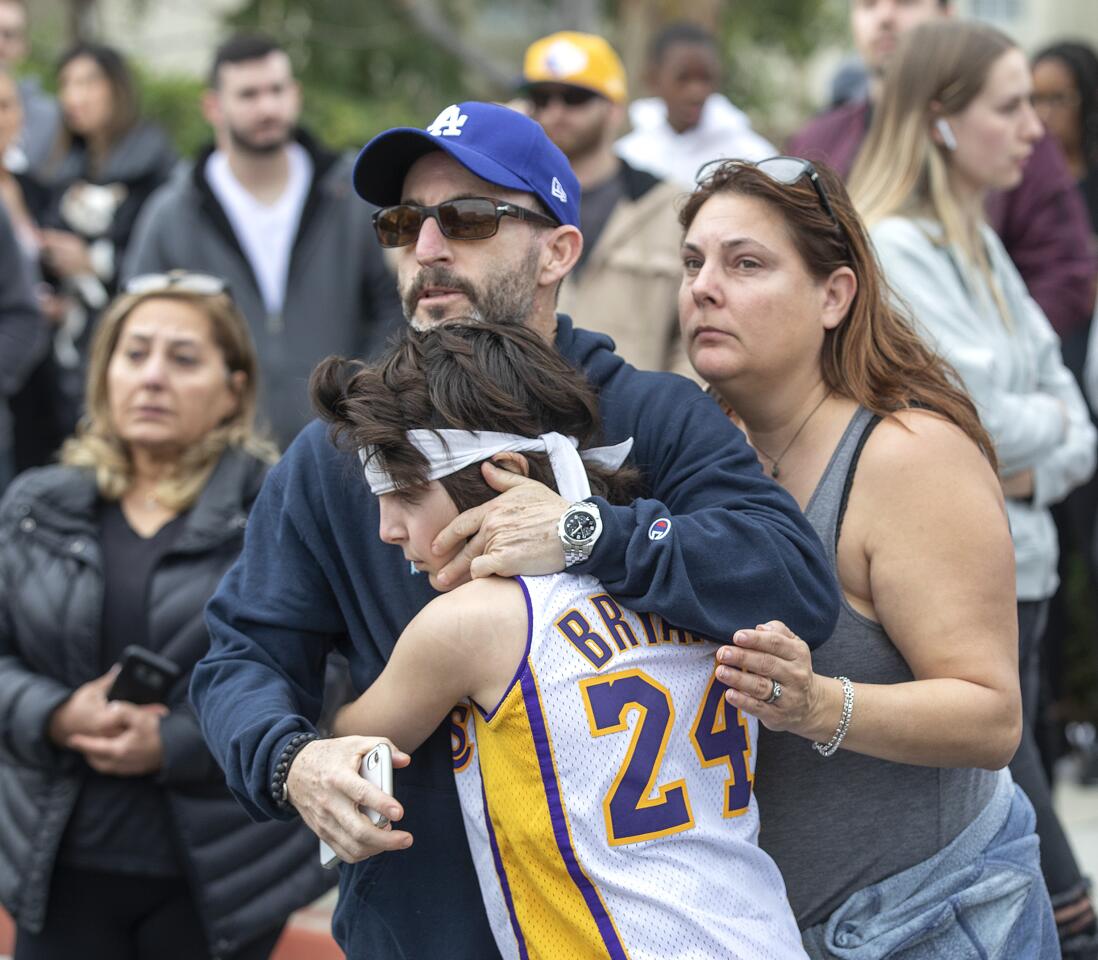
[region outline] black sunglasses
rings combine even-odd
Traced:
[[[230,292],[229,284],[224,278],[209,274],[193,273],[182,270],[174,270],[164,273],[152,273],[135,276],[124,284],[123,293],[131,295],[142,295],[165,292],[171,290],[199,295],[212,296]]]
[[[803,178],[807,178],[813,187],[823,209],[832,220],[837,228],[845,234],[828,198],[817,171],[811,162],[802,158],[787,156],[777,156],[753,163],[749,161],[730,161],[736,165],[753,167],[777,182],[791,187]],[[726,159],[717,159],[703,164],[699,169],[695,179],[699,185],[722,165],[731,162]]]
[[[527,90],[527,95],[535,109],[540,110],[547,108],[554,100],[559,100],[568,107],[575,107],[584,105],[600,95],[594,91],[578,87],[564,86],[562,87],[532,87]]]
[[[516,205],[488,198],[475,197],[450,200],[434,206],[403,204],[386,207],[374,212],[373,223],[381,246],[393,248],[415,243],[425,220],[434,218],[445,238],[458,240],[472,240],[487,239],[498,233],[500,218],[507,216],[539,225],[555,227],[560,224],[554,219]]]

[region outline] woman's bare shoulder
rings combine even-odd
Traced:
[[[996,478],[989,463],[976,442],[957,425],[943,416],[929,410],[907,409],[884,418],[873,431],[864,448],[861,464],[875,473],[879,471],[897,480],[896,473],[906,468],[921,470],[944,468],[954,473],[959,470],[995,482]]]

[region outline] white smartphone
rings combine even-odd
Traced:
[[[392,751],[387,743],[379,743],[364,756],[360,768],[360,775],[388,795],[393,795]],[[326,868],[332,868],[339,862],[339,858],[325,841],[320,840],[320,862]],[[359,811],[368,817],[376,827],[385,828],[389,823],[388,818],[374,809],[360,806]]]

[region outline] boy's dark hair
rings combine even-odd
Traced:
[[[650,43],[648,51],[648,64],[652,67],[658,66],[670,48],[679,44],[690,45],[705,45],[718,52],[720,51],[719,43],[713,33],[695,23],[687,21],[677,21],[667,25],[654,36]]]
[[[333,441],[344,450],[373,446],[381,467],[391,476],[398,490],[414,491],[428,484],[426,458],[407,440],[406,431],[425,428],[497,431],[531,437],[554,431],[578,439],[580,450],[599,445],[601,428],[596,395],[585,379],[551,345],[520,325],[456,323],[425,331],[409,330],[384,358],[370,365],[331,356],[314,370],[309,390],[320,416],[332,424]],[[613,472],[588,463],[587,471],[593,493],[615,503],[629,503],[643,492],[637,470],[628,466]],[[479,462],[440,480],[461,512],[488,501],[498,494],[484,482]],[[531,478],[557,489],[546,453],[527,453]]]
[[[233,35],[216,49],[208,78],[208,87],[216,89],[219,85],[220,71],[223,66],[263,59],[275,52],[285,53],[284,48],[270,37],[256,33],[243,33]]]

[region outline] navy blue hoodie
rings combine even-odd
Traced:
[[[256,818],[283,817],[268,793],[274,761],[293,733],[313,729],[321,706],[325,657],[333,645],[347,657],[356,689],[363,690],[378,676],[403,628],[434,595],[425,576],[412,576],[399,546],[384,544],[378,537],[378,503],[366,487],[357,456],[335,450],[321,421],[305,429],[269,475],[249,518],[244,549],[208,606],[211,651],[194,669],[191,692],[208,743],[243,806]],[[610,338],[578,329],[559,316],[556,346],[598,388],[606,443],[636,438],[631,458],[647,479],[652,498],[614,507],[596,497],[605,527],[592,555],[581,567],[632,609],[656,612],[671,624],[718,639],[773,618],[784,621],[813,647],[828,638],[837,618],[838,590],[818,539],[790,496],[764,475],[744,436],[695,385],[676,375],[636,371],[615,354]],[[496,955],[466,841],[453,777],[447,724],[414,753],[411,766],[396,772],[394,790],[407,812],[400,826],[416,837],[412,848],[341,868],[341,895],[333,927],[348,957],[390,958],[491,957]],[[671,519],[670,535],[650,540],[648,529],[659,518]]]

